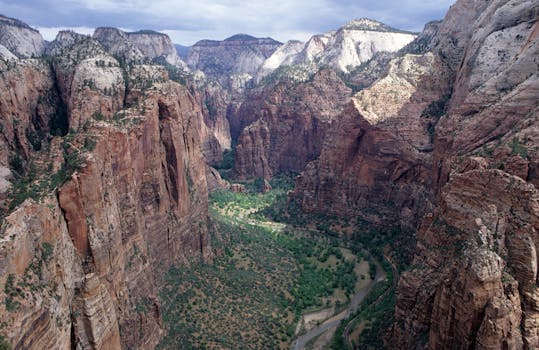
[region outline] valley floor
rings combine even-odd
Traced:
[[[165,284],[160,294],[163,318],[167,332],[159,347],[163,349],[287,349],[299,349],[316,344],[327,347],[337,326],[357,311],[362,301],[379,282],[386,279],[384,269],[373,257],[359,246],[342,237],[329,235],[310,225],[285,224],[271,220],[268,209],[285,196],[288,188],[286,182],[276,182],[273,190],[267,193],[233,193],[225,190],[213,194],[210,206],[212,241],[216,254],[213,264],[197,264],[172,268],[165,277]],[[324,341],[317,336],[327,331]]]

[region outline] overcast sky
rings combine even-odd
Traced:
[[[212,39],[221,40],[237,33],[245,33],[260,37],[269,36],[281,41],[292,39],[306,40],[313,34],[322,33],[338,28],[351,19],[365,17],[375,19],[397,28],[419,32],[427,21],[442,19],[454,0],[280,0],[94,0],[0,0],[0,14],[19,19],[40,30],[47,40],[52,40],[59,29],[72,28],[83,33],[91,33],[96,26],[111,26],[123,28],[128,30],[151,29],[168,33],[175,43],[190,45],[201,39]]]

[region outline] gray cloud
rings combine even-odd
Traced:
[[[135,29],[152,29],[167,32],[177,43],[190,44],[204,38],[221,39],[236,33],[247,33],[259,36],[271,36],[282,41],[290,39],[305,39],[314,34],[336,29],[349,20],[362,17],[372,18],[398,28],[415,31],[420,31],[425,23],[434,19],[441,19],[454,0],[338,0],[334,1],[326,0],[252,0],[248,1],[232,0],[101,0],[19,0],[15,2],[11,0],[0,0],[0,13],[20,19],[38,28],[55,28],[112,26]]]

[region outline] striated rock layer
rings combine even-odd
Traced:
[[[39,32],[19,20],[0,15],[0,46],[2,46],[12,54],[20,58],[27,58],[35,56],[39,56],[44,52],[45,46],[45,42]],[[9,56],[8,54],[4,53],[3,56]]]
[[[346,73],[363,63],[367,62],[379,52],[396,52],[415,39],[416,34],[392,28],[382,23],[364,18],[362,19],[352,20],[337,30],[323,34],[314,35],[305,43],[294,41],[289,41],[273,53],[262,65],[258,75],[265,76],[280,67],[313,63],[321,67],[331,67],[338,71]]]
[[[117,28],[101,27],[94,31],[93,38],[102,44],[109,52],[117,57],[121,57],[129,62],[133,61],[138,62],[145,59],[152,60],[161,60],[171,65],[184,69],[188,68],[178,55],[174,46],[169,36],[165,34],[149,30],[143,30],[136,32],[125,32]]]
[[[237,137],[234,171],[238,178],[271,177],[279,172],[300,172],[308,162],[319,156],[321,148],[321,143],[333,120],[349,99],[351,91],[332,70],[322,70],[313,76],[312,80],[304,83],[280,83],[266,87],[257,93],[255,91],[231,118],[231,131],[233,138]]]
[[[65,54],[47,61],[34,59],[0,62],[1,73],[0,88],[3,138],[0,153],[3,180],[13,181],[15,190],[24,185],[19,180],[23,175],[33,180],[29,198],[5,216],[0,234],[0,310],[1,334],[17,349],[114,349],[123,348],[154,349],[162,334],[160,308],[157,296],[161,276],[173,264],[195,259],[212,260],[207,228],[207,196],[206,165],[202,149],[204,115],[200,102],[187,87],[171,81],[164,67],[137,65],[124,68],[93,39],[64,33],[55,46]],[[2,199],[15,204],[8,184],[3,183]]]
[[[452,68],[452,95],[445,112],[435,128],[434,143],[432,192],[436,197],[436,208],[423,219],[417,235],[418,243],[412,269],[402,274],[398,287],[394,339],[398,348],[461,349],[531,349],[539,347],[537,320],[537,238],[539,208],[538,201],[537,158],[539,102],[539,79],[537,58],[539,54],[538,18],[539,6],[538,2],[522,0],[490,2],[463,0],[453,6],[428,46]]]
[[[3,332],[16,348],[69,348],[78,344],[86,348],[102,349],[123,347],[154,348],[160,337],[160,316],[156,293],[160,276],[172,264],[197,256],[207,260],[210,256],[206,225],[207,209],[207,192],[204,161],[201,153],[196,122],[196,103],[185,88],[173,83],[166,83],[145,97],[146,114],[138,116],[141,120],[125,128],[101,122],[88,130],[97,143],[95,149],[85,156],[84,166],[58,191],[58,197],[49,197],[41,203],[29,202],[6,218],[1,246],[3,253],[0,263],[3,285],[12,284],[17,292],[2,296],[16,304],[12,311],[2,304],[2,319],[8,326]]]
[[[382,76],[356,95],[327,134],[319,159],[308,164],[298,180],[294,194],[305,210],[357,216],[377,225],[401,225],[418,228],[416,253],[409,271],[403,273],[398,285],[391,347],[403,349],[531,349],[539,347],[539,333],[537,325],[538,219],[538,170],[539,62],[539,3],[527,0],[460,0],[452,7],[442,22],[430,23],[414,42],[387,63]]]

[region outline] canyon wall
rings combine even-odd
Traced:
[[[435,130],[434,142],[432,194],[436,196],[436,208],[425,216],[417,235],[417,251],[410,270],[402,274],[398,289],[394,340],[400,349],[421,348],[531,349],[539,346],[537,322],[537,266],[536,252],[538,241],[537,147],[538,141],[537,127],[539,86],[538,63],[539,51],[539,6],[535,1],[517,1],[458,1],[447,15],[433,44],[433,52],[443,57],[455,70],[452,97]],[[468,30],[460,30],[457,39],[455,28],[461,29],[467,26]]]
[[[313,75],[311,79],[304,82],[280,82],[268,85],[257,91],[253,91],[230,119],[231,133],[233,138],[237,137],[234,170],[236,177],[243,179],[259,177],[269,178],[280,172],[300,172],[308,162],[317,158],[320,153],[322,141],[334,118],[344,106],[350,97],[351,91],[332,70],[322,70]]]
[[[212,256],[207,227],[207,202],[206,165],[202,149],[201,132],[204,116],[199,100],[184,86],[169,80],[166,70],[159,66],[136,65],[125,68],[96,42],[87,37],[63,45],[63,56],[50,59],[17,60],[2,62],[2,95],[1,103],[3,136],[0,161],[5,172],[3,198],[5,206],[0,242],[0,313],[1,333],[16,349],[71,348],[106,349],[131,348],[154,349],[162,333],[160,307],[157,296],[160,279],[171,265],[197,259],[209,261]],[[26,198],[11,211],[8,207]]]
[[[399,282],[391,346],[402,349],[513,349],[538,347],[537,318],[537,199],[537,118],[539,114],[538,33],[539,4],[525,0],[482,1],[462,0],[453,5],[443,21],[430,23],[414,42],[381,66],[371,62],[372,70],[384,73],[369,85],[370,73],[354,72],[362,85],[364,80],[368,86],[356,94],[327,133],[318,159],[309,163],[299,177],[293,195],[305,210],[347,216],[357,216],[377,226],[399,225],[418,229],[416,251],[410,269],[402,274]]]

